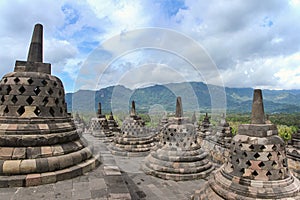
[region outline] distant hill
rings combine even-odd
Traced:
[[[97,103],[101,101],[103,113],[108,113],[112,110],[111,106],[113,106],[113,110],[118,110],[128,112],[131,100],[135,100],[137,109],[140,112],[147,112],[154,105],[158,104],[163,106],[166,111],[171,112],[175,111],[175,104],[176,96],[179,95],[182,97],[185,111],[195,111],[193,110],[208,111],[211,109],[211,102],[209,90],[207,85],[201,82],[187,82],[183,83],[172,83],[164,85],[156,85],[132,90],[120,85],[116,86],[112,86],[95,91],[87,90],[80,90],[74,93],[66,93],[66,100],[69,112],[73,110],[83,112],[94,112],[97,108]],[[263,90],[265,111],[269,113],[287,113],[300,112],[300,90]],[[227,106],[227,112],[240,113],[251,112],[251,108],[253,89],[251,88],[229,88],[225,87]],[[221,88],[217,86],[209,86],[215,91]]]

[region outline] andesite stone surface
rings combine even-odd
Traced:
[[[198,127],[199,136],[200,141],[210,135],[212,131],[212,124],[210,122],[210,116],[209,118],[208,113],[206,113],[204,118],[202,122],[200,123]]]
[[[294,175],[299,179],[300,179],[300,130],[299,128],[298,132],[293,134],[292,136],[292,140],[291,145],[290,144],[287,148],[287,154],[289,167],[293,172]]]
[[[238,133],[232,139],[230,156],[227,162],[211,176],[206,185],[195,192],[192,199],[268,199],[300,199],[299,195],[300,181],[292,175],[288,168],[285,145],[283,140],[279,136],[275,125],[271,124],[265,124],[264,117],[262,94],[261,90],[255,89],[253,97],[252,119],[251,124],[243,124],[239,126]]]
[[[209,154],[212,161],[217,164],[224,164],[228,157],[229,157],[230,151],[230,146],[233,135],[229,123],[226,122],[225,115],[223,115],[219,123],[216,127],[217,128],[213,129],[212,134],[207,136],[206,138],[202,140],[201,144],[202,148],[206,150]]]
[[[132,101],[130,116],[125,119],[122,124],[121,128],[121,132],[116,134],[114,138],[113,142],[109,147],[110,151],[115,155],[128,156],[143,156],[148,155],[150,151],[155,147],[155,133],[145,127],[145,123],[136,113],[135,107],[135,103],[136,102]]]
[[[107,120],[108,121],[108,125],[109,129],[112,133],[119,133],[121,131],[117,122],[114,118],[113,113],[111,112]]]
[[[90,123],[90,127],[89,130],[92,134],[94,136],[99,138],[103,138],[110,137],[114,136],[113,132],[109,129],[108,122],[106,118],[102,113],[101,103],[99,101],[98,105],[97,116],[91,119]]]
[[[161,139],[157,149],[151,152],[145,159],[145,161],[142,167],[145,173],[151,175],[161,178],[179,181],[190,180],[207,177],[214,168],[207,158],[207,153],[203,151],[197,139],[198,135],[193,124],[190,123],[188,119],[183,117],[182,102],[179,96],[176,103],[176,115],[165,125],[161,131]]]
[[[98,159],[99,155],[93,156],[93,152],[92,147],[88,146],[85,140],[79,136],[72,118],[67,112],[64,88],[60,79],[51,75],[51,65],[47,63],[42,63],[43,53],[43,28],[41,24],[36,24],[34,30],[32,40],[30,47],[27,61],[16,61],[14,72],[5,75],[0,82],[0,187],[30,186],[54,182],[78,176],[96,167],[99,163]]]

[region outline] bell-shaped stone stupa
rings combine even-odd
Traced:
[[[178,181],[189,180],[207,177],[214,168],[207,158],[207,153],[202,150],[200,145],[197,140],[198,136],[194,124],[189,123],[188,119],[183,117],[182,103],[180,98],[178,96],[176,106],[176,115],[171,121],[164,125],[161,134],[162,137],[157,149],[153,151],[145,158],[145,162],[143,165],[143,169],[146,174],[152,175],[161,178],[174,180]]]
[[[106,118],[102,113],[101,103],[99,101],[98,105],[97,116],[91,119],[90,126],[90,132],[91,132],[93,136],[101,138],[110,137],[114,136],[113,135],[112,131],[110,131],[108,124],[108,122]]]
[[[154,139],[155,135],[150,130],[145,127],[145,122],[136,114],[135,103],[133,100],[131,109],[130,116],[125,119],[121,127],[121,133],[115,135],[114,141],[109,147],[112,153],[112,154],[124,156],[143,156],[148,155],[151,149],[155,146]]]
[[[230,157],[226,163],[211,177],[206,185],[196,192],[192,199],[243,199],[247,200],[254,199],[299,199],[299,189],[300,187],[298,179],[293,176],[289,170],[286,155],[285,143],[279,136],[275,125],[265,123],[263,102],[261,90],[256,89],[254,92],[252,108],[252,117],[251,124],[243,124],[239,126],[237,135],[233,137]]]
[[[87,143],[81,138],[76,130],[72,117],[68,115],[65,100],[65,94],[63,85],[60,79],[51,75],[51,65],[47,63],[43,63],[43,28],[41,24],[35,25],[27,61],[16,61],[14,72],[5,75],[0,82],[0,187],[30,186],[54,182],[74,177],[82,174],[94,168],[99,161],[93,156],[91,148],[87,147]]]

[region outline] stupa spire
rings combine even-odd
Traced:
[[[255,89],[254,92],[253,96],[252,111],[251,123],[254,124],[265,124],[264,113],[263,99],[262,94],[262,90],[260,89]]]
[[[29,62],[43,62],[43,26],[40,24],[36,24],[34,28],[34,29],[33,33],[29,50],[27,60]]]
[[[130,116],[136,116],[136,110],[135,105],[135,101],[132,101],[131,111]]]
[[[176,104],[176,112],[175,117],[176,117],[178,118],[183,117],[183,111],[181,97],[177,97]]]

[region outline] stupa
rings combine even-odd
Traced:
[[[78,133],[81,134],[84,132],[85,128],[85,124],[82,118],[80,117],[78,111],[77,113],[76,111],[75,116],[73,116],[74,123]]]
[[[275,125],[271,124],[266,124],[264,118],[264,111],[262,95],[262,90],[255,89],[253,99],[251,124],[244,124],[240,125],[236,136],[234,136],[231,145],[231,154],[227,162],[211,177],[206,185],[196,192],[192,199],[244,199],[248,200],[253,199],[299,199],[299,180],[292,175],[289,170],[286,156],[285,143],[279,136]]]
[[[198,128],[200,139],[201,140],[205,138],[209,135],[211,134],[212,130],[212,126],[210,122],[210,116],[209,118],[208,113],[206,113],[204,118],[202,122],[200,123]]]
[[[157,149],[149,154],[146,158],[142,168],[146,174],[152,175],[164,179],[169,179],[177,181],[189,180],[207,177],[214,168],[207,158],[207,153],[202,150],[200,145],[197,140],[198,136],[194,125],[188,122],[189,120],[183,117],[182,103],[180,97],[177,97],[176,110],[176,114],[172,121],[165,125],[161,133],[162,137]]]
[[[101,103],[99,101],[98,105],[97,116],[91,119],[90,126],[90,132],[91,132],[93,136],[100,138],[112,137],[114,134],[110,130],[108,124],[108,122],[106,118],[102,113]]]
[[[67,112],[64,88],[60,79],[51,75],[51,64],[43,63],[43,28],[41,24],[36,24],[34,30],[29,50],[27,61],[16,61],[14,71],[5,75],[0,82],[0,187],[32,186],[54,182],[78,176],[96,167],[99,155],[94,157],[91,149],[83,138],[80,138],[71,116]]]
[[[213,133],[209,135],[204,139],[203,139],[201,144],[202,148],[206,150],[209,154],[210,155],[210,159],[215,163],[220,165],[225,163],[230,153],[230,146],[233,135],[231,129],[228,122],[226,122],[225,115],[223,114],[219,123],[216,127],[212,132]]]
[[[115,135],[114,141],[109,147],[112,154],[124,156],[144,156],[149,154],[150,150],[155,147],[154,139],[156,135],[149,130],[145,126],[145,122],[136,114],[135,103],[133,100],[131,109],[130,116],[125,119],[122,124],[121,129],[121,133]]]
[[[120,129],[117,122],[114,118],[112,111],[109,116],[107,121],[108,123],[109,130],[113,133],[119,133],[120,131]]]
[[[292,169],[294,176],[296,176],[299,180],[300,178],[300,130],[299,128],[298,132],[293,134],[292,137],[291,145],[288,146],[287,150],[288,162],[290,169]]]
[[[212,141],[221,146],[225,148],[230,148],[230,144],[233,136],[232,129],[229,124],[226,120],[224,113],[219,123],[216,127],[216,129],[212,131],[212,134],[207,137],[207,141],[208,140]]]

